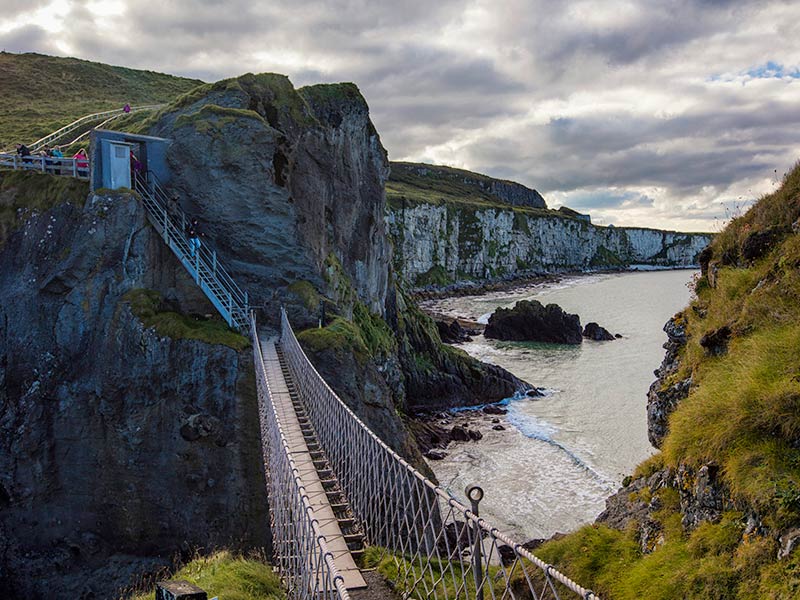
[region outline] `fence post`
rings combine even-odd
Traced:
[[[72,161],[73,173],[73,177],[77,177],[77,159],[73,158]]]
[[[17,158],[18,158],[16,154],[13,157],[13,169],[16,170],[18,169]]]
[[[482,541],[481,530],[477,523],[473,524],[474,539],[472,556],[473,566],[473,572],[476,588],[476,600],[484,600],[482,557]],[[475,517],[479,517],[479,502],[483,499],[484,493],[481,487],[474,485],[466,486],[465,493],[471,503],[471,510]]]
[[[214,276],[216,276],[217,262],[217,257],[216,250],[212,250],[212,272]]]
[[[46,173],[46,158],[45,156],[41,156],[40,158],[41,164],[41,171],[42,173]]]
[[[228,294],[228,303],[229,321],[229,325],[231,325],[232,327],[233,313],[233,306],[232,295],[229,291]]]

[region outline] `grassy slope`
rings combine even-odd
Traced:
[[[176,572],[163,578],[170,580],[186,580],[207,592],[209,598],[219,597],[225,600],[283,600],[285,596],[281,582],[270,566],[259,559],[234,556],[225,550],[209,556],[193,560]],[[152,600],[154,591],[148,590],[132,596],[130,600]]]
[[[696,299],[680,316],[685,322],[689,340],[681,355],[681,367],[675,378],[693,377],[693,389],[672,415],[662,453],[639,467],[639,476],[664,466],[674,471],[681,466],[697,467],[709,463],[719,465],[731,508],[718,523],[703,523],[691,533],[682,528],[678,489],[664,488],[653,493],[661,507],[653,516],[662,528],[664,540],[651,554],[641,554],[634,527],[625,533],[594,524],[540,549],[539,555],[608,598],[800,598],[800,550],[778,561],[778,535],[800,524],[800,235],[791,228],[800,216],[800,166],[786,176],[782,189],[761,199],[747,214],[735,220],[714,240],[710,260],[713,284],[704,276],[696,283]],[[733,332],[727,353],[712,357],[699,345],[702,335],[727,325]],[[749,258],[745,249],[764,234],[771,238],[763,255]],[[745,514],[756,513],[764,527],[746,533]]]
[[[513,207],[498,197],[462,180],[464,176],[477,181],[490,181],[494,179],[480,174],[444,166],[426,165],[425,166],[431,173],[425,176],[418,175],[403,169],[393,168],[386,186],[386,196],[390,207],[398,208],[405,203],[412,206],[422,203],[444,205],[468,206],[478,208],[495,208],[510,209],[535,215],[562,217],[566,216],[553,210],[523,207]],[[413,163],[391,163],[400,166]]]
[[[147,71],[123,68],[71,58],[62,58],[30,53],[17,55],[0,51],[0,148],[7,148],[17,142],[29,143],[86,114],[120,108],[127,102],[134,105],[168,102],[197,86],[200,81]]]

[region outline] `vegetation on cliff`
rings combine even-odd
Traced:
[[[439,205],[443,204],[466,207],[489,208],[493,207],[508,209],[513,205],[493,190],[494,185],[517,186],[521,189],[527,189],[514,182],[497,179],[469,171],[439,165],[393,162],[389,179],[386,184],[387,201],[390,207],[397,208],[416,205],[421,203]],[[541,207],[527,206],[516,206],[515,210],[537,215],[558,217],[563,216],[556,211],[547,209],[541,198]],[[532,197],[542,197],[534,190],[527,190]]]
[[[88,182],[66,177],[60,177],[28,171],[10,171],[0,173],[0,248],[3,246],[9,235],[22,226],[26,219],[45,212],[62,203],[70,203],[76,206],[83,206],[89,191]]]
[[[786,175],[781,189],[763,198],[745,214],[733,220],[702,255],[702,275],[695,284],[696,298],[673,322],[685,328],[687,341],[678,354],[679,367],[661,381],[662,388],[691,377],[690,391],[670,416],[662,453],[645,462],[610,503],[626,502],[630,514],[625,527],[615,529],[600,523],[543,546],[537,553],[607,598],[796,598],[800,593],[800,459],[800,213],[800,170],[799,166]]]
[[[87,114],[120,108],[126,103],[138,105],[168,102],[198,85],[200,81],[148,71],[131,69],[71,58],[55,57],[32,53],[20,54],[0,52],[0,112],[3,116],[0,126],[0,148],[7,148],[17,142],[29,143]]]
[[[286,597],[282,583],[271,566],[260,557],[248,557],[234,555],[227,551],[220,551],[205,557],[198,557],[186,564],[176,572],[167,577],[172,580],[186,580],[207,592],[209,598],[218,597],[228,600],[280,600]],[[131,600],[150,600],[153,596],[153,591],[149,589],[134,596]]]
[[[132,312],[142,323],[146,327],[153,327],[159,336],[175,339],[193,339],[212,344],[219,344],[227,346],[239,351],[243,350],[251,345],[249,339],[230,328],[219,316],[215,314],[209,317],[198,315],[193,316],[182,314],[172,307],[165,303],[160,293],[154,290],[138,288],[126,293],[123,298],[130,306]]]

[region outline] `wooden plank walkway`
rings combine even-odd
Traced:
[[[276,349],[277,337],[261,337],[260,341],[265,367],[274,405],[293,460],[298,469],[301,480],[329,549],[332,554],[337,568],[343,577],[345,586],[348,590],[366,588],[366,583],[350,552],[315,467],[292,402],[289,390],[280,365]]]

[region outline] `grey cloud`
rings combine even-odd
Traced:
[[[5,33],[0,33],[0,49],[11,52],[25,52],[58,53],[47,31],[40,27],[35,25],[26,25],[12,29]]]
[[[445,158],[495,176],[516,179],[545,193],[570,193],[580,209],[652,211],[654,218],[663,218],[665,207],[653,202],[643,188],[657,186],[673,201],[713,189],[721,191],[791,165],[798,152],[800,80],[784,88],[728,85],[708,81],[716,73],[740,73],[771,60],[793,68],[792,59],[800,54],[800,8],[794,8],[795,19],[785,18],[792,5],[778,1],[784,21],[776,30],[769,1],[640,0],[630,11],[604,15],[610,5],[596,2],[587,18],[573,15],[574,3],[545,0],[439,0],[399,0],[389,3],[358,0],[268,1],[169,0],[157,6],[129,1],[118,32],[105,30],[83,3],[76,3],[59,38],[83,58],[213,80],[250,71],[283,70],[297,86],[320,82],[354,81],[370,103],[372,117],[392,157],[435,160]],[[0,35],[7,49],[55,52],[48,34],[33,24]],[[637,106],[640,93],[652,102],[663,89],[687,102],[646,111]],[[569,112],[575,95],[599,99],[598,110]],[[630,95],[630,106],[603,103],[602,97],[622,88]],[[543,106],[565,106],[561,116],[549,107],[546,120],[531,121],[528,111]],[[20,14],[30,3],[7,0],[5,14]],[[707,202],[684,213],[705,219],[712,209]]]

